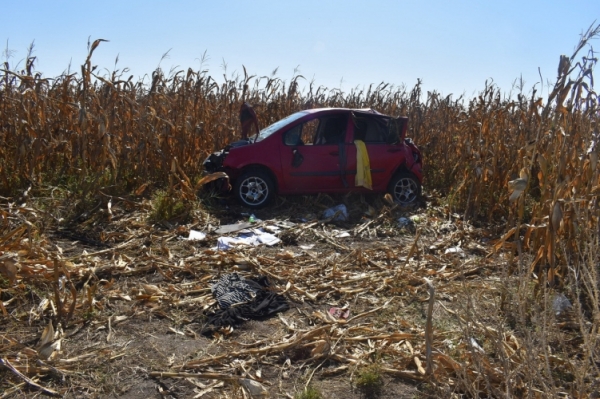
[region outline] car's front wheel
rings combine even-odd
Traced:
[[[388,189],[389,193],[392,195],[394,202],[404,205],[415,203],[421,194],[421,185],[417,178],[411,172],[400,172],[393,177],[389,184]]]
[[[236,181],[234,185],[234,193],[238,200],[245,206],[252,208],[261,208],[268,204],[274,195],[274,185],[270,176],[265,172],[261,170],[248,170],[241,175]]]

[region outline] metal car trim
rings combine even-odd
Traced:
[[[295,176],[332,176],[338,175],[341,173],[337,170],[335,171],[314,172],[294,172],[290,173],[290,175]]]

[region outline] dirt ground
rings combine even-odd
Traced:
[[[43,396],[117,398],[250,398],[244,379],[259,383],[265,398],[296,398],[308,387],[318,390],[323,398],[410,398],[435,396],[425,375],[425,330],[429,297],[424,277],[432,280],[436,290],[433,316],[435,344],[441,354],[464,344],[451,310],[460,307],[459,292],[472,285],[494,287],[497,264],[486,258],[499,231],[464,225],[460,217],[431,202],[408,210],[388,205],[381,199],[313,197],[279,200],[270,209],[255,211],[256,227],[281,226],[275,234],[283,241],[275,245],[246,246],[223,251],[216,250],[216,227],[249,220],[249,211],[228,201],[194,211],[186,223],[168,222],[152,224],[147,221],[151,208],[147,203],[113,199],[111,211],[101,210],[67,230],[45,223],[33,206],[5,212],[20,212],[36,229],[36,240],[25,232],[3,241],[17,257],[18,272],[12,281],[5,277],[0,282],[3,320],[0,326],[0,398]],[[208,312],[218,307],[210,291],[210,279],[232,272],[248,277],[267,276],[274,291],[283,294],[291,308],[264,320],[250,320],[233,328],[224,328],[209,336],[201,334]],[[348,204],[349,221],[330,223],[318,221],[323,209],[341,202]],[[368,370],[375,370],[381,384],[374,389],[360,389]],[[331,307],[349,308],[349,317],[337,319],[327,314]],[[208,233],[203,241],[187,241],[191,230]]]

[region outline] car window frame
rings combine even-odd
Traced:
[[[292,124],[298,120],[306,116],[309,113],[306,111],[299,111],[275,122],[267,127],[261,130],[256,138],[256,142],[261,141],[269,137],[273,134],[285,127],[287,125]]]
[[[384,130],[386,129],[382,129],[383,136],[380,136],[382,140],[374,141],[366,141],[366,134],[368,131],[368,126],[365,132],[365,137],[361,138],[357,138],[357,131],[356,126],[355,119],[363,119],[367,121],[367,123],[374,124],[378,124],[377,118],[384,122],[388,122],[389,118],[384,116],[374,115],[363,115],[365,114],[357,116],[353,115],[352,137],[352,141],[361,140],[367,145],[371,145],[388,144]]]
[[[341,114],[324,114],[326,115],[318,114],[312,115],[312,117],[305,120],[292,126],[284,132],[282,134],[282,141],[284,145],[290,147],[299,146],[309,146],[313,145],[317,146],[326,145],[338,145],[338,143],[333,144],[331,143],[321,143],[317,144],[317,142],[320,137],[323,122],[332,117],[345,117],[345,121],[344,132],[342,142],[346,141],[348,126],[348,116],[340,113]],[[294,144],[288,143],[287,139],[290,132],[299,127],[300,127],[299,141]],[[314,130],[314,133],[310,132],[310,143],[303,139],[309,137],[304,137],[307,133],[305,130],[305,126],[314,122],[317,126],[311,126],[311,130]]]

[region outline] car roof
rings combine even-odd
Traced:
[[[316,108],[303,110],[303,112],[309,113],[309,114],[325,112],[333,112],[337,111],[342,112],[350,112],[370,114],[375,115],[388,116],[370,108],[363,108],[359,109],[351,108],[329,107],[325,107],[323,108]]]

